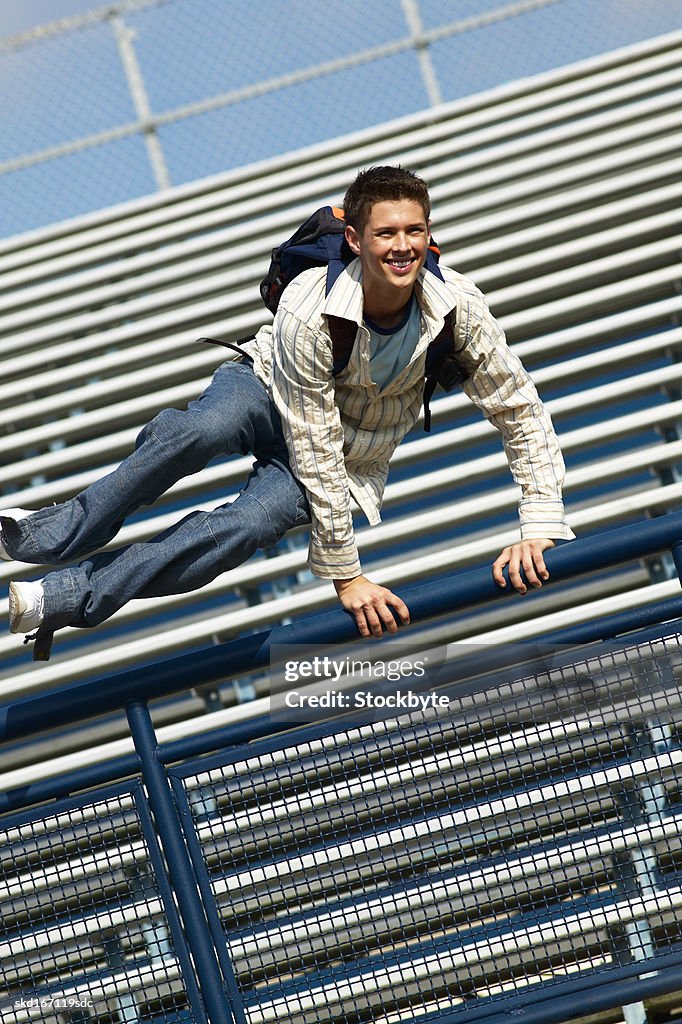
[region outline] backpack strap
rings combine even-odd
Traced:
[[[253,335],[248,335],[250,336],[243,337],[233,342],[225,341],[227,340],[205,337],[197,339],[199,342],[219,345],[230,349],[242,356],[246,356],[241,347],[241,345],[256,339]]]
[[[427,352],[423,398],[424,418],[424,430],[430,433],[431,423],[430,400],[439,383],[447,393],[456,386],[461,385],[468,375],[454,349],[454,332],[455,324],[454,313],[451,311],[446,315],[443,328],[429,346]]]
[[[357,322],[337,316],[328,314],[327,319],[332,344],[333,358],[333,376],[338,375],[347,365],[350,359],[358,330]]]
[[[437,336],[430,344],[427,350],[423,396],[424,420],[424,430],[430,433],[431,423],[430,400],[439,383],[447,393],[466,379],[467,375],[454,350],[454,316],[452,312],[447,314],[443,327]],[[338,375],[348,364],[356,339],[358,326],[355,321],[328,314],[327,319],[333,352],[333,375]]]

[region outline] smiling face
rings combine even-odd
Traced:
[[[365,305],[368,311],[385,308],[389,313],[403,306],[409,298],[427,254],[429,239],[429,228],[422,205],[414,200],[402,199],[377,202],[372,207],[362,233],[350,225],[346,229],[346,238],[351,249],[361,259]]]

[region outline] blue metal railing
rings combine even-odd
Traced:
[[[98,677],[0,705],[0,741],[30,735],[42,728],[68,724],[124,707],[131,700],[150,700],[251,673],[270,665],[272,649],[279,646],[331,646],[359,639],[353,618],[337,608],[303,620],[123,672]],[[670,514],[557,546],[544,554],[551,577],[546,586],[667,550],[671,551],[679,572],[682,564],[682,512]],[[401,588],[399,592],[409,606],[412,624],[422,623],[447,613],[518,595],[509,585],[503,590],[495,584],[488,565],[435,582]],[[663,619],[657,607],[630,610],[611,622],[601,620],[561,632],[562,642],[570,643],[574,635],[580,643],[598,637],[606,630],[630,629]],[[674,598],[662,608],[666,618],[682,613],[682,594],[679,606]]]
[[[129,671],[80,682],[64,688],[7,701],[0,709],[0,737],[7,741],[23,738],[45,729],[76,723],[90,717],[125,707],[136,749],[135,754],[55,778],[33,783],[21,790],[0,794],[1,806],[8,813],[0,817],[0,824],[12,838],[7,847],[10,866],[16,853],[18,865],[42,863],[40,851],[52,851],[44,822],[61,813],[68,818],[69,794],[91,789],[94,808],[112,792],[108,789],[93,789],[120,778],[141,777],[146,795],[133,785],[117,789],[111,798],[122,802],[114,817],[117,823],[125,818],[128,798],[138,810],[134,816],[141,842],[152,849],[159,834],[166,864],[151,856],[157,880],[158,899],[149,898],[145,906],[157,929],[172,935],[176,952],[162,958],[170,974],[164,990],[176,992],[175,971],[185,975],[192,963],[192,978],[187,980],[172,1010],[187,1005],[188,1018],[218,1024],[268,1020],[258,994],[265,982],[255,969],[254,982],[244,980],[246,968],[242,963],[233,975],[230,960],[220,938],[221,921],[236,913],[235,922],[243,912],[225,900],[235,881],[224,864],[231,847],[225,845],[224,833],[231,820],[249,822],[254,800],[250,796],[242,811],[238,790],[249,782],[234,765],[250,763],[244,750],[253,750],[266,760],[274,750],[295,758],[295,742],[302,741],[307,751],[318,743],[342,741],[348,730],[343,718],[276,736],[278,730],[286,730],[286,723],[275,723],[267,714],[209,733],[161,745],[155,735],[146,703],[152,699],[267,668],[276,648],[323,647],[347,643],[358,637],[353,620],[339,609],[300,622]],[[441,992],[439,1010],[415,1015],[420,1021],[436,1020],[441,1024],[485,1020],[491,1024],[521,1011],[528,1024],[547,1023],[682,988],[682,951],[662,945],[657,956],[649,957],[645,950],[627,956],[609,976],[582,971],[554,986],[522,983],[518,992],[502,1006],[493,999],[471,1000],[471,1005],[461,1004],[462,994],[448,1010]],[[682,568],[682,513],[676,513],[557,547],[545,554],[551,582],[557,583],[590,572],[669,550],[679,573]],[[647,666],[654,657],[649,655],[647,645],[656,644],[660,631],[647,632],[644,628],[682,616],[682,594],[664,602],[562,630],[542,639],[547,645],[593,644],[587,651],[592,658],[600,658],[600,641],[629,632],[628,642]],[[502,591],[493,580],[488,566],[438,582],[400,590],[410,609],[414,624],[466,607],[513,595],[511,586]],[[482,680],[477,687],[500,688],[504,665],[520,658],[518,650],[492,653],[489,664],[476,658],[476,673]],[[42,916],[20,926],[31,929],[31,940],[38,948],[50,931],[42,920],[52,921],[52,911],[41,905],[40,880],[27,905],[40,904]],[[97,980],[104,969],[100,964],[96,970],[81,952],[77,970],[70,972],[93,991],[107,988]],[[292,980],[273,988],[273,1005],[301,1001],[299,969],[292,974]],[[39,993],[29,998],[46,998],[49,970],[32,989],[24,980],[6,982],[9,990],[25,1003],[27,991]],[[130,849],[125,844],[117,846],[114,861],[126,863],[125,871],[140,871],[142,854],[134,842]],[[466,658],[458,668],[447,666],[428,679],[429,686],[448,682],[451,688],[458,678],[467,678]],[[145,972],[141,966],[137,982],[125,981],[130,988],[126,1023],[136,1019],[130,1007],[144,1005],[138,990],[144,987]],[[114,916],[107,901],[107,919],[124,920],[138,911],[129,906],[127,889],[121,886]],[[309,975],[322,991],[336,991],[335,967]],[[164,994],[156,994],[145,1013],[160,1017],[170,1012]],[[342,1011],[328,1017],[293,1012],[292,1021],[346,1020]],[[364,960],[360,957],[354,970],[371,976],[380,953],[376,952]],[[181,918],[181,933],[175,919],[175,905],[164,913],[159,908],[172,890]],[[99,923],[105,914],[100,906],[86,904],[85,920]],[[226,923],[225,941],[236,948],[242,940],[243,924],[233,933]],[[682,876],[682,854],[673,843],[665,852]],[[642,721],[658,735],[654,712],[642,710]],[[16,810],[59,797],[61,802],[16,814]],[[140,963],[153,960],[154,942],[140,953]],[[235,753],[206,759],[198,756],[221,748]],[[273,927],[266,917],[259,927],[265,942]],[[394,962],[398,966],[406,960],[402,954],[386,958],[386,969]],[[542,715],[559,715],[552,697]],[[353,1010],[368,1020],[372,1008],[359,1005]],[[70,844],[65,838],[53,857],[63,857]],[[228,811],[224,802],[233,790],[236,810]],[[676,890],[672,883],[666,889],[666,898],[675,902]],[[511,721],[515,721],[523,702],[516,698]],[[620,737],[613,748],[615,765],[623,742]],[[180,770],[167,766],[198,757]],[[673,689],[667,683],[660,691],[667,701]],[[501,987],[514,988],[513,970]],[[640,693],[632,708],[648,706]],[[209,842],[207,834],[220,821],[215,839]],[[23,887],[34,883],[17,869]],[[447,949],[449,940],[442,938],[433,949]],[[150,833],[147,806],[153,817],[155,836]],[[116,872],[106,895],[121,882]],[[212,771],[225,780],[213,788]],[[22,930],[17,923],[16,942],[23,946]],[[193,783],[188,790],[189,780],[205,777],[210,783]],[[273,808],[289,798],[272,796]],[[626,888],[632,884],[626,871],[621,884]],[[75,860],[81,839],[72,840]],[[198,792],[200,811],[190,802]],[[73,825],[74,838],[81,829],[91,826]],[[95,811],[83,820],[99,821]],[[650,938],[651,950],[663,940]],[[665,913],[661,911],[661,929],[665,928]],[[99,851],[102,842],[98,839],[92,849]],[[261,840],[252,839],[254,852]],[[135,940],[128,935],[125,941],[134,945]],[[674,702],[668,717],[674,719]],[[294,817],[299,803],[293,801]],[[260,863],[255,852],[254,868]],[[305,988],[305,999],[313,999]],[[13,915],[11,899],[8,914]]]

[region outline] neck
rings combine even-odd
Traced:
[[[413,293],[411,292],[406,296],[401,294],[396,297],[392,296],[387,300],[373,296],[369,298],[364,294],[364,313],[380,328],[390,328],[399,324],[403,318]]]

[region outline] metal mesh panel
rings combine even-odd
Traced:
[[[545,988],[638,974],[679,950],[682,937],[680,738],[682,715],[678,678],[682,657],[678,637],[575,660],[559,657],[554,664],[457,685],[448,710],[341,728],[333,734],[312,726],[213,762],[199,775],[196,768],[182,770],[203,860],[222,921],[227,947],[249,1024],[271,1021],[299,1023],[398,1020],[506,1005]]]
[[[196,1019],[189,1009],[181,965],[161,897],[158,876],[152,864],[149,826],[144,824],[133,791],[118,789],[85,801],[64,803],[41,814],[17,818],[0,830],[0,917],[3,925],[0,943],[0,1017],[3,1022],[41,1021],[47,1024],[86,1021],[96,1024],[116,1024],[180,1012],[185,1022]]]
[[[449,100],[497,86],[501,83],[534,75],[634,43],[641,39],[669,32],[682,25],[678,0],[663,0],[644,5],[625,3],[621,0],[561,0],[545,5],[515,4],[514,16],[492,21],[447,39],[435,42],[429,50],[444,99]],[[425,3],[424,23],[429,28],[448,22],[450,5],[445,1]]]
[[[297,0],[277,4],[267,0],[119,0],[93,12],[0,41],[0,84],[13,100],[0,111],[0,177],[10,198],[3,206],[0,234],[17,232],[330,139],[680,28],[679,0],[648,0],[644,5],[621,0],[372,0],[345,0],[342,18],[331,4]]]

